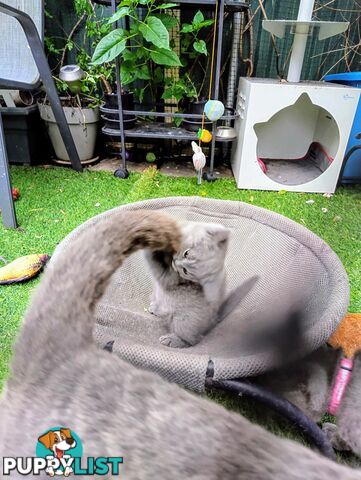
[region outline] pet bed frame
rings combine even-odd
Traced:
[[[349,300],[349,287],[347,275],[338,257],[327,244],[306,228],[276,213],[240,202],[188,197],[169,198],[150,200],[122,206],[92,218],[69,234],[58,247],[53,257],[53,263],[57,256],[65,254],[68,246],[83,230],[92,228],[104,219],[109,218],[118,210],[130,211],[139,209],[162,210],[179,220],[220,223],[232,230],[226,262],[228,291],[232,289],[251,276],[257,274],[261,277],[254,289],[241,301],[238,310],[217,326],[197,345],[183,349],[173,349],[159,344],[159,336],[166,333],[161,320],[147,312],[152,284],[142,251],[132,255],[114,275],[106,292],[97,307],[97,324],[94,334],[97,343],[138,367],[153,370],[170,381],[175,382],[195,391],[201,392],[212,388],[223,389],[255,398],[276,410],[301,428],[326,456],[333,457],[333,450],[321,430],[294,405],[245,379],[278,367],[279,357],[274,351],[249,351],[243,341],[250,317],[254,321],[267,315],[270,305],[292,306],[290,302],[295,302],[303,308],[302,327],[307,346],[299,354],[305,355],[325,343],[347,311]]]

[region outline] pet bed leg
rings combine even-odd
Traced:
[[[246,380],[215,380],[209,377],[206,382],[206,388],[212,388],[221,389],[252,398],[261,403],[269,407],[293,423],[297,425],[300,429],[307,437],[319,450],[323,455],[331,459],[335,459],[335,453],[330,442],[323,431],[319,428],[317,424],[312,420],[296,406],[287,400],[270,392],[262,387],[253,384]]]

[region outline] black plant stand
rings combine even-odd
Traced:
[[[181,128],[155,122],[151,123],[139,122],[138,121],[134,129],[124,129],[123,118],[123,114],[141,116],[176,118],[196,119],[200,120],[203,116],[199,114],[181,114],[157,112],[146,110],[142,111],[132,110],[123,110],[121,98],[120,58],[116,57],[116,83],[118,102],[120,126],[118,130],[110,129],[104,126],[102,129],[103,134],[113,137],[120,137],[121,149],[122,166],[114,172],[118,178],[127,178],[129,174],[127,169],[127,165],[125,151],[125,138],[159,138],[171,140],[198,140],[197,134]],[[224,14],[225,10],[233,12],[243,11],[249,7],[249,1],[225,0],[175,0],[180,7],[184,6],[185,8],[200,7],[207,9],[214,9],[218,1],[218,5],[217,32],[217,42],[212,99],[217,100],[219,96],[219,85],[221,70],[221,59],[223,36]],[[214,160],[216,141],[216,121],[212,126],[212,140],[209,149],[209,156],[210,160],[209,171],[204,173],[203,178],[208,181],[214,181],[216,178],[214,174]],[[96,0],[96,3],[111,6],[114,14],[119,0]],[[228,115],[223,116],[220,120],[227,121],[234,120],[237,115]],[[119,27],[116,21],[114,28]]]

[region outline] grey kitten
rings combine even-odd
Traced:
[[[76,432],[83,442],[83,457],[124,456],[120,477],[130,480],[168,479],[211,480],[326,480],[339,478],[343,480],[361,480],[361,473],[337,464],[294,442],[278,438],[242,417],[204,398],[198,397],[148,371],[143,371],[100,349],[93,343],[94,309],[114,272],[128,255],[143,247],[158,251],[165,250],[169,256],[179,249],[180,232],[174,220],[156,212],[116,212],[111,218],[103,218],[90,230],[83,231],[67,248],[66,253],[48,266],[27,313],[15,348],[10,377],[0,403],[0,455],[4,457],[34,457],[37,438],[51,427],[64,426]],[[0,478],[4,478],[2,461],[0,461]],[[9,477],[19,479],[25,478],[15,473]],[[101,478],[112,478],[109,473]]]
[[[221,225],[206,223],[190,223],[181,225],[182,238],[181,249],[172,259],[158,252],[148,253],[146,255],[154,281],[153,291],[149,311],[155,315],[165,320],[171,333],[160,337],[160,343],[175,348],[187,347],[198,343],[204,335],[218,323],[220,308],[225,299],[226,274],[225,269],[225,259],[230,231]]]

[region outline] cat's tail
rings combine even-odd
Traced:
[[[58,368],[64,360],[92,342],[92,334],[95,321],[94,308],[98,300],[103,294],[111,276],[129,255],[140,249],[145,248],[155,251],[161,250],[172,254],[179,249],[181,234],[176,221],[167,215],[152,211],[140,211],[128,212],[121,211],[99,221],[93,228],[85,230],[67,247],[65,252],[55,260],[54,264],[50,263],[46,270],[25,318],[24,324],[15,348],[15,353],[12,370],[18,380],[26,375],[30,368],[49,372],[53,368]]]
[[[308,343],[304,330],[304,326],[306,322],[304,309],[296,302],[293,306],[270,305],[267,314],[263,313],[262,318],[253,318],[255,314],[251,314],[244,320],[247,324],[245,328],[240,331],[235,331],[233,339],[236,343],[240,334],[239,345],[242,345],[243,353],[265,352],[271,349],[277,353],[279,364],[288,363],[301,352],[307,351],[308,347]],[[239,305],[252,289],[259,280],[259,276],[256,275],[249,278],[231,292],[222,304],[219,310],[217,323],[219,323],[236,310]]]
[[[218,311],[218,324],[222,321],[227,317],[238,307],[240,303],[253,288],[258,281],[260,276],[256,275],[251,277],[235,288],[226,298],[221,305]]]

